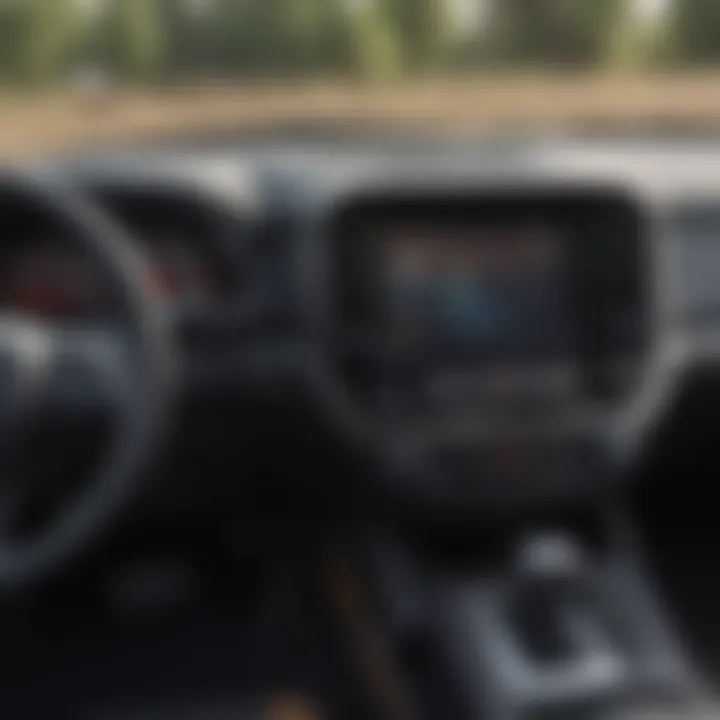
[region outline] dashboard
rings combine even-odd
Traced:
[[[97,529],[116,528],[104,538],[92,532],[81,543],[92,555],[53,562],[59,595],[40,593],[58,620],[71,605],[96,638],[107,610],[122,635],[136,620],[176,635],[187,611],[205,602],[219,632],[250,608],[276,608],[290,586],[274,570],[279,559],[298,581],[321,566],[318,553],[348,541],[350,557],[386,549],[425,558],[421,573],[447,567],[464,582],[467,567],[491,568],[515,543],[517,530],[577,526],[595,541],[595,521],[641,485],[638,472],[651,454],[653,490],[667,478],[669,505],[704,502],[693,475],[709,480],[716,458],[720,373],[693,394],[701,413],[681,416],[674,395],[692,368],[685,365],[665,383],[654,381],[669,336],[695,352],[701,339],[720,349],[720,194],[713,196],[713,181],[666,159],[666,177],[628,152],[611,168],[576,148],[549,159],[551,145],[517,159],[471,152],[415,154],[259,151],[185,152],[97,159],[51,167],[127,231],[122,241],[137,246],[147,278],[171,331],[161,339],[178,367],[156,366],[169,375],[167,403],[157,415],[93,401],[124,356],[153,357],[148,343],[115,342],[116,319],[133,329],[93,256],[56,222],[0,205],[0,373],[16,359],[3,347],[4,313],[42,318],[42,326],[78,327],[119,362],[77,363],[71,354],[57,379],[68,385],[14,454],[4,481],[21,489],[11,495],[20,551],[65,508],[84,495],[108,448],[121,447],[115,427],[154,426],[145,451],[130,465],[127,496],[113,477],[100,496],[122,499],[114,511],[98,513]],[[115,396],[142,398],[153,390],[130,362]],[[654,428],[677,416],[684,432],[661,435],[662,453],[643,452],[659,442]],[[0,376],[0,400],[14,397],[6,385]],[[395,552],[377,571],[394,570]],[[415,587],[412,571],[398,590]],[[711,458],[704,477],[697,458]],[[252,592],[256,584],[271,587],[270,594]],[[81,603],[71,592],[80,579]],[[305,581],[296,598],[305,606]],[[699,438],[712,452],[697,453]],[[275,611],[261,616],[277,626]]]
[[[588,486],[601,486],[598,474],[614,472],[604,465],[601,426],[638,391],[652,339],[652,296],[647,231],[641,209],[632,196],[610,186],[528,187],[519,182],[510,189],[483,188],[451,190],[440,185],[410,194],[403,187],[353,195],[334,209],[328,233],[329,283],[326,299],[337,389],[351,410],[353,428],[368,437],[404,481],[423,475],[432,502],[461,502],[490,507],[505,499],[515,499],[523,487],[527,499],[560,492],[586,492]]]
[[[190,193],[118,187],[96,187],[91,190],[93,199],[133,235],[147,259],[148,279],[154,290],[170,308],[189,310],[210,307],[231,293],[233,286],[232,254],[223,244],[221,218]],[[0,305],[6,309],[40,318],[65,321],[102,320],[112,314],[113,302],[90,256],[51,224],[19,220],[5,233],[2,268],[0,272]]]
[[[355,201],[339,213],[334,231],[338,237],[333,276],[335,317],[338,332],[377,337],[427,370],[466,379],[489,399],[493,391],[510,390],[509,383],[496,382],[499,373],[515,374],[521,390],[574,392],[583,384],[591,395],[620,395],[629,392],[628,377],[613,376],[613,370],[641,356],[648,326],[648,278],[642,262],[646,248],[640,220],[629,198],[601,191],[553,193],[544,190],[495,195],[491,192],[444,197],[442,193],[415,199],[378,198]],[[588,372],[573,371],[581,364]]]
[[[236,444],[235,428],[251,434],[246,452],[260,455],[287,419],[298,453],[318,444],[304,433],[321,432],[329,457],[363,458],[354,468],[367,488],[425,507],[467,511],[477,516],[510,507],[575,500],[606,491],[628,476],[614,443],[625,413],[643,393],[660,347],[660,304],[671,298],[677,313],[687,304],[709,323],[720,304],[705,251],[715,247],[709,207],[699,213],[672,190],[682,174],[667,178],[660,192],[647,192],[658,174],[647,173],[647,185],[619,166],[596,174],[594,160],[551,162],[533,153],[485,166],[482,154],[397,156],[260,153],[233,156],[199,153],[178,163],[172,152],[156,163],[141,157],[121,162],[94,160],[62,170],[133,236],[145,256],[148,275],[156,291],[175,312],[186,391],[221,412],[212,424],[205,413],[189,424],[214,448]],[[4,236],[0,277],[1,306],[60,322],[90,319],[103,324],[112,312],[103,282],[88,259],[54,228],[16,222]],[[654,386],[646,419],[663,407],[658,386]],[[663,216],[663,232],[653,221]]]

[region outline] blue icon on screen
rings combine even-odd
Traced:
[[[481,283],[454,282],[449,284],[443,284],[439,290],[436,307],[441,320],[454,334],[479,338],[491,337],[501,333],[507,328],[510,321],[507,310],[498,300],[497,296]]]

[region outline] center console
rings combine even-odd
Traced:
[[[450,580],[442,584],[439,638],[471,717],[534,718],[620,718],[654,711],[667,717],[668,708],[676,708],[679,716],[701,702],[703,696],[676,638],[671,635],[650,586],[637,565],[626,555],[590,560],[572,538],[536,536],[522,546],[514,564],[500,578],[465,581]]]
[[[618,479],[605,441],[617,415],[636,395],[648,360],[653,332],[652,272],[645,221],[637,204],[622,192],[606,188],[563,187],[552,189],[429,191],[424,193],[380,192],[354,196],[338,206],[332,218],[328,255],[331,269],[326,306],[335,386],[343,389],[345,415],[372,440],[396,488],[438,504],[471,508],[473,513],[586,495]]]
[[[365,555],[380,609],[400,661],[402,678],[417,700],[416,705],[427,710],[420,718],[452,717],[464,720],[609,720],[708,717],[707,694],[662,607],[637,555],[627,546],[600,550],[580,534],[559,532],[519,535],[481,558],[466,558],[452,562],[405,542],[383,544]]]
[[[560,532],[538,532],[520,518],[546,518],[584,509],[599,518],[609,491],[624,482],[626,470],[611,445],[614,434],[633,435],[621,422],[640,397],[649,399],[643,410],[647,423],[656,418],[662,392],[644,393],[659,353],[655,283],[656,261],[646,221],[639,204],[614,187],[538,186],[465,190],[444,188],[356,193],[336,204],[326,239],[327,286],[320,289],[323,327],[336,425],[354,429],[380,460],[382,482],[413,510],[409,524],[431,522],[439,535],[496,524],[505,529],[504,547],[467,538],[457,552],[433,561],[442,538],[419,550],[407,536],[369,556],[399,652],[420,642],[424,661],[406,657],[410,685],[421,695],[441,676],[448,682],[435,696],[453,700],[454,706],[426,715],[471,720],[604,720],[676,709],[680,718],[704,698],[630,543],[609,542],[599,550],[563,521],[543,524]],[[488,551],[483,561],[471,555],[479,546]],[[428,696],[418,706],[431,707],[434,700]]]

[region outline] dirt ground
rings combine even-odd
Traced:
[[[542,77],[486,77],[442,79],[375,87],[333,84],[254,88],[216,86],[140,93],[125,91],[102,97],[83,97],[69,93],[40,97],[0,97],[0,158],[16,158],[59,150],[102,145],[110,141],[161,136],[196,130],[228,130],[294,121],[316,121],[332,122],[365,121],[423,128],[428,127],[454,133],[476,133],[489,128],[512,130],[578,127],[596,129],[659,127],[711,130],[720,129],[720,74],[653,77]]]

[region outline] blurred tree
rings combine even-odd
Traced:
[[[76,4],[66,1],[62,2],[55,0],[25,0],[28,14],[27,25],[27,33],[23,43],[22,68],[24,77],[33,84],[46,83],[67,75],[75,55],[80,27]]]
[[[219,50],[219,66],[225,74],[245,76],[301,76],[332,73],[349,69],[352,56],[352,33],[347,13],[344,9],[344,0],[219,0],[216,18],[216,43]]]
[[[354,74],[364,79],[373,80],[389,79],[398,75],[402,68],[402,53],[387,1],[382,0],[357,0],[350,6],[353,57],[352,66]]]
[[[620,71],[632,71],[640,69],[646,69],[652,61],[655,28],[633,8],[630,3],[626,3],[618,12],[618,20],[615,30],[608,33],[608,43],[606,64],[610,69]]]
[[[354,18],[345,0],[317,0],[321,6],[320,10],[322,21],[322,42],[320,52],[320,60],[323,71],[333,74],[347,74],[353,70],[353,28]]]
[[[609,33],[607,64],[611,69],[623,71],[650,71],[666,67],[671,59],[673,38],[671,28],[665,16],[641,13],[630,2],[618,8],[617,26],[614,32]]]
[[[150,81],[156,79],[166,69],[165,62],[167,57],[166,34],[159,0],[111,0],[105,8],[100,25],[100,52],[109,68],[120,78],[137,82]]]
[[[216,45],[216,65],[219,72],[231,76],[265,75],[273,73],[282,62],[281,59],[285,51],[281,41],[282,9],[283,0],[218,0],[214,20],[214,37]]]
[[[238,0],[216,0],[209,19],[209,33],[212,38],[212,63],[216,71],[228,75],[237,73],[239,65],[247,65],[251,54],[249,45],[254,44],[254,39],[248,34],[246,5],[250,4],[248,0],[242,2]]]
[[[281,62],[291,74],[326,74],[350,69],[351,51],[351,38],[349,14],[343,7],[342,0],[284,0],[285,10],[280,14],[281,22],[279,41],[285,52]]]
[[[301,76],[317,71],[322,52],[322,45],[324,41],[324,23],[322,0],[274,0],[272,11],[264,28],[269,41],[267,47],[270,52],[265,60],[264,65],[279,75],[292,76]]]
[[[214,54],[213,34],[216,27],[214,21],[216,9],[213,0],[202,2],[198,0],[159,0],[159,10],[166,40],[165,51],[165,70],[170,77],[193,77],[208,72],[213,64]]]
[[[4,83],[17,82],[20,78],[22,62],[22,56],[23,38],[26,32],[27,22],[27,15],[23,0],[15,0],[6,2],[0,4],[0,78]]]
[[[720,61],[720,0],[674,0],[669,23],[644,23],[631,10],[632,0],[476,0],[486,19],[474,29],[458,34],[455,0],[104,0],[97,22],[90,22],[92,3],[81,14],[78,0],[0,0],[0,81],[22,83],[46,83],[60,78],[76,58],[104,66],[120,78],[141,82],[165,78],[190,79],[216,74],[231,77],[276,77],[352,74],[369,78],[388,78],[404,73],[423,73],[448,66],[470,68],[502,65],[589,68],[605,65],[621,69],[649,69],[672,58],[677,64]],[[90,31],[81,33],[83,17]]]
[[[447,59],[452,43],[450,8],[449,0],[387,0],[391,20],[395,26],[395,32],[404,69],[410,72],[424,72],[441,68]]]
[[[619,18],[626,4],[625,0],[495,0],[490,16],[485,36],[487,58],[501,64],[578,68],[595,67],[606,59],[609,35],[617,31]]]
[[[717,63],[720,59],[720,2],[716,0],[675,0],[670,11],[670,26],[672,30],[672,53],[675,63],[682,65],[703,65]]]
[[[79,44],[80,24],[77,5],[66,0],[14,0],[0,5],[0,72],[5,78],[31,85],[45,84],[66,76],[76,58]]]

